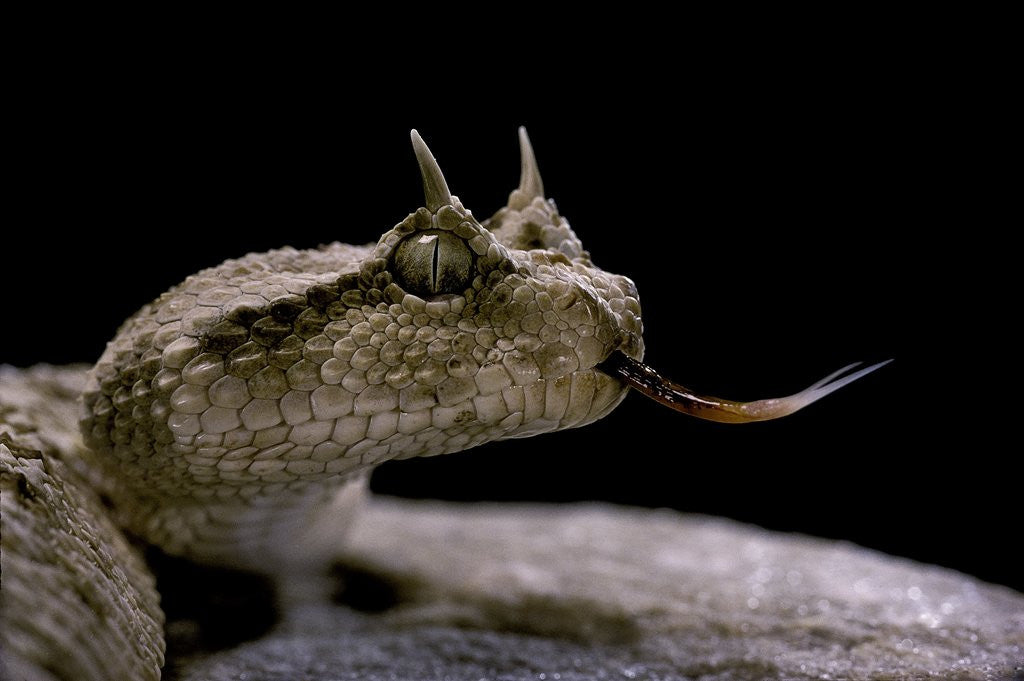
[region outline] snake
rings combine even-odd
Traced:
[[[637,289],[631,278],[599,269],[553,201],[546,197],[529,135],[520,127],[521,179],[503,208],[481,222],[452,194],[432,152],[414,129],[410,136],[423,181],[424,203],[369,245],[333,243],[305,251],[287,247],[230,260],[192,275],[137,312],[122,325],[89,374],[79,421],[96,479],[119,523],[132,535],[168,553],[200,562],[267,572],[287,571],[328,561],[367,492],[368,474],[381,462],[459,452],[490,442],[585,426],[611,413],[631,389],[682,412],[713,421],[743,423],[787,416],[880,367],[850,365],[792,396],[741,403],[699,394],[645,366],[642,316]]]

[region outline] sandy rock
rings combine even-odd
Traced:
[[[344,561],[386,581],[397,604],[376,615],[321,603],[302,603],[289,612],[282,625],[261,640],[209,656],[178,661],[179,678],[191,681],[245,678],[265,680],[406,679],[442,680],[583,679],[1011,679],[1024,673],[1024,596],[945,569],[917,564],[847,544],[767,531],[719,519],[597,505],[463,505],[381,499],[374,502],[360,520]]]

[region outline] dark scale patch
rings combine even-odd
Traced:
[[[268,365],[266,348],[256,342],[250,341],[233,350],[226,358],[225,369],[227,373],[244,379],[247,379]]]
[[[140,380],[132,387],[131,392],[132,397],[137,405],[145,408],[149,407],[153,400],[153,393],[151,383],[145,380]]]
[[[400,304],[404,297],[405,293],[397,284],[391,283],[382,291],[386,300],[396,304]]]
[[[358,308],[362,306],[364,302],[364,296],[362,291],[358,289],[353,289],[344,292],[341,297],[341,302],[348,307],[353,308]]]
[[[302,352],[304,344],[302,339],[295,335],[291,335],[283,339],[283,340],[267,352],[267,360],[270,365],[281,369],[286,370],[302,358]]]
[[[245,327],[249,327],[258,320],[268,315],[268,309],[266,306],[260,307],[256,307],[245,305],[240,305],[230,306],[230,304],[224,314],[225,318]]]
[[[251,329],[251,336],[254,341],[264,346],[270,347],[274,346],[292,333],[292,325],[279,320],[271,316],[267,316],[254,323]]]
[[[494,289],[498,284],[502,282],[506,275],[497,270],[493,270],[488,273],[485,281],[487,289]]]
[[[330,320],[339,320],[344,318],[349,307],[339,300],[329,305],[326,309],[327,315]]]
[[[385,271],[387,267],[387,261],[382,258],[376,258],[372,260],[364,263],[358,276],[359,287],[365,291],[373,286],[374,278],[380,273]]]
[[[572,263],[565,255],[559,252],[553,252],[547,251],[544,256],[549,265],[562,264],[571,267]],[[524,273],[525,276],[528,276],[528,273]]]
[[[504,306],[508,304],[512,297],[512,290],[508,287],[503,287],[493,293],[493,299],[496,304]]]
[[[246,342],[249,337],[249,331],[244,327],[227,319],[215,325],[207,334],[204,340],[204,346],[207,351],[219,353],[227,353]]]
[[[383,292],[376,288],[370,288],[365,295],[365,300],[367,304],[375,306],[385,300]]]
[[[306,296],[310,304],[319,309],[323,309],[333,302],[338,300],[340,296],[339,288],[335,285],[318,284],[310,287],[306,292]]]
[[[149,348],[142,356],[140,360],[140,378],[146,381],[152,380],[163,366],[162,361],[162,353],[154,348]]]
[[[137,361],[133,361],[125,366],[121,369],[121,379],[123,384],[127,385],[134,384],[139,379],[140,373],[139,365]]]
[[[270,313],[272,317],[280,321],[287,322],[293,321],[302,311],[308,307],[308,302],[305,296],[296,295],[279,297],[270,303]]]
[[[130,411],[134,406],[134,402],[131,390],[124,385],[117,390],[112,398],[112,402],[115,408],[119,411]]]
[[[357,274],[347,274],[339,277],[337,281],[337,285],[340,293],[343,294],[344,292],[358,288],[358,284],[359,278]]]
[[[248,381],[249,392],[253,397],[259,399],[270,399],[274,400],[282,398],[289,391],[289,386],[285,374],[280,368],[273,366],[268,366],[255,373]]]
[[[126,446],[130,444],[132,432],[127,431],[131,424],[127,422],[129,417],[118,412],[114,419],[111,434],[111,440],[115,445],[115,451],[119,449],[126,453],[120,458],[134,458],[134,454]]]
[[[158,444],[165,445],[170,444],[174,442],[174,438],[173,434],[167,426],[165,422],[153,423],[152,435],[153,433],[153,441]]]
[[[325,326],[329,321],[326,314],[313,307],[309,307],[298,316],[294,323],[294,327],[295,334],[304,339],[308,339],[320,334]]]
[[[100,384],[101,392],[108,397],[113,395],[121,385],[121,380],[119,375],[115,372],[111,372],[101,380]]]
[[[133,433],[131,443],[133,450],[137,455],[141,461],[143,457],[149,456],[153,446],[153,438],[150,432],[143,428],[151,428],[151,424],[138,423]]]

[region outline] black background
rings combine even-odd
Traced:
[[[231,257],[288,244],[308,248],[327,241],[369,242],[419,206],[423,196],[407,132],[415,126],[433,148],[453,192],[481,219],[500,207],[518,180],[517,125],[529,127],[546,187],[601,268],[634,278],[643,304],[647,362],[686,386],[737,400],[793,393],[851,361],[897,361],[795,416],[769,423],[732,427],[688,419],[633,393],[610,417],[583,429],[491,445],[450,456],[383,465],[373,481],[379,492],[463,500],[604,501],[722,515],[774,529],[836,538],[961,570],[1024,590],[1013,554],[1019,531],[1018,455],[993,445],[971,420],[976,405],[957,391],[963,357],[938,351],[939,326],[957,322],[937,315],[943,283],[924,263],[936,226],[950,220],[939,184],[953,142],[936,143],[945,126],[915,64],[868,66],[860,59],[784,57],[770,51],[730,61],[723,55],[662,70],[581,74],[510,69],[472,78],[417,70],[365,79],[330,63],[233,58],[186,60],[178,53],[137,64],[123,55],[60,62],[18,105],[27,115],[16,136],[28,149],[11,187],[21,209],[8,219],[4,266],[3,362],[94,362],[122,319],[188,274]],[[368,91],[367,82],[388,85],[391,92]]]

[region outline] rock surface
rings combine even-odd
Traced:
[[[177,678],[191,681],[247,678],[274,681],[421,679],[425,680],[600,679],[1024,679],[1024,595],[944,569],[917,564],[846,544],[770,532],[719,519],[597,505],[464,505],[379,499],[361,517],[343,561],[384,579],[394,590],[398,604],[375,615],[324,603],[300,603],[267,637],[225,652],[176,661]]]
[[[369,505],[339,557],[349,576],[348,605],[291,590],[279,623],[260,638],[212,652],[178,647],[169,655],[163,678],[180,681],[496,680],[671,679],[733,680],[762,679],[1024,679],[1024,595],[950,571],[894,558],[847,544],[767,531],[719,519],[598,505],[468,505],[377,499]],[[74,400],[82,368],[0,370],[0,424],[7,437],[3,446],[3,575],[0,628],[8,679],[153,678],[163,646],[152,576],[109,521],[80,468]],[[198,590],[200,576],[184,579],[188,591]],[[168,613],[175,600],[165,592]]]

